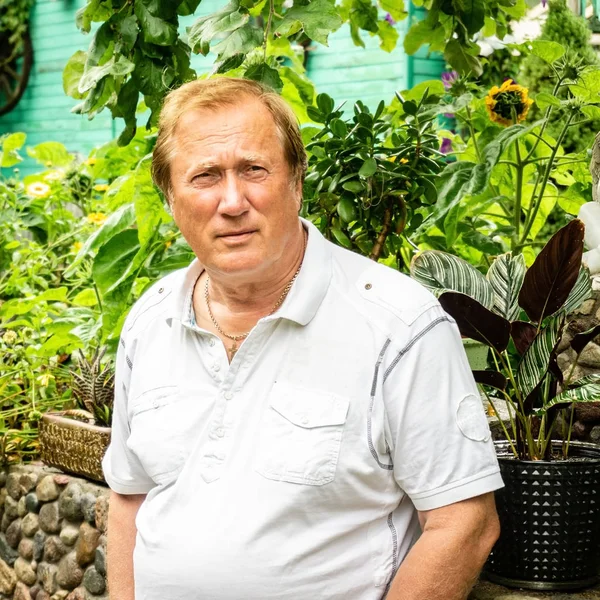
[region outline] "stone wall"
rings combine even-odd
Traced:
[[[109,492],[107,488],[38,464],[16,466],[0,473],[0,600],[107,600],[106,583],[106,534]]]
[[[588,330],[600,323],[600,276],[594,276],[593,281],[594,296],[585,302],[576,314],[559,346],[558,363],[566,378],[570,372],[575,358],[575,352],[569,345],[575,334]],[[576,419],[573,431],[573,439],[596,442],[600,444],[600,401],[592,404],[579,404],[576,408],[575,415]],[[600,373],[600,335],[586,346],[582,353],[572,376],[573,381],[587,375]]]

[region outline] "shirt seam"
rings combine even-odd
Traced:
[[[500,473],[500,467],[492,467],[492,468],[478,473],[474,475],[428,491],[410,494],[411,499],[421,500],[445,494],[445,493],[464,486],[471,484],[495,474]]]

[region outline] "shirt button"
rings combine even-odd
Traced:
[[[220,369],[220,365],[218,364],[213,364],[213,367],[212,367],[215,372],[218,372]]]
[[[214,338],[211,338],[209,341],[209,346],[213,347],[215,346],[215,342]]]
[[[308,417],[304,416],[301,419],[301,423],[305,425],[306,425],[310,422],[309,421]]]
[[[233,398],[233,394],[230,392],[225,392],[224,394],[224,398],[227,400],[231,400]]]
[[[221,438],[224,437],[224,429],[222,428],[217,428],[215,432],[217,436]]]

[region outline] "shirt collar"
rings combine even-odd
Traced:
[[[328,242],[314,225],[305,219],[299,218],[308,234],[307,245],[301,269],[293,286],[284,302],[278,311],[266,319],[286,318],[304,326],[310,322],[315,315],[327,292],[331,278],[331,249]],[[182,284],[175,290],[173,311],[166,318],[180,320],[184,326],[192,327],[195,325],[194,313],[192,309],[192,296],[195,285],[204,268],[196,257],[185,270]]]

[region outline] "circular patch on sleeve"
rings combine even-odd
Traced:
[[[464,436],[474,441],[489,441],[491,434],[481,399],[476,394],[467,394],[460,402],[457,410],[456,419],[458,427]]]

